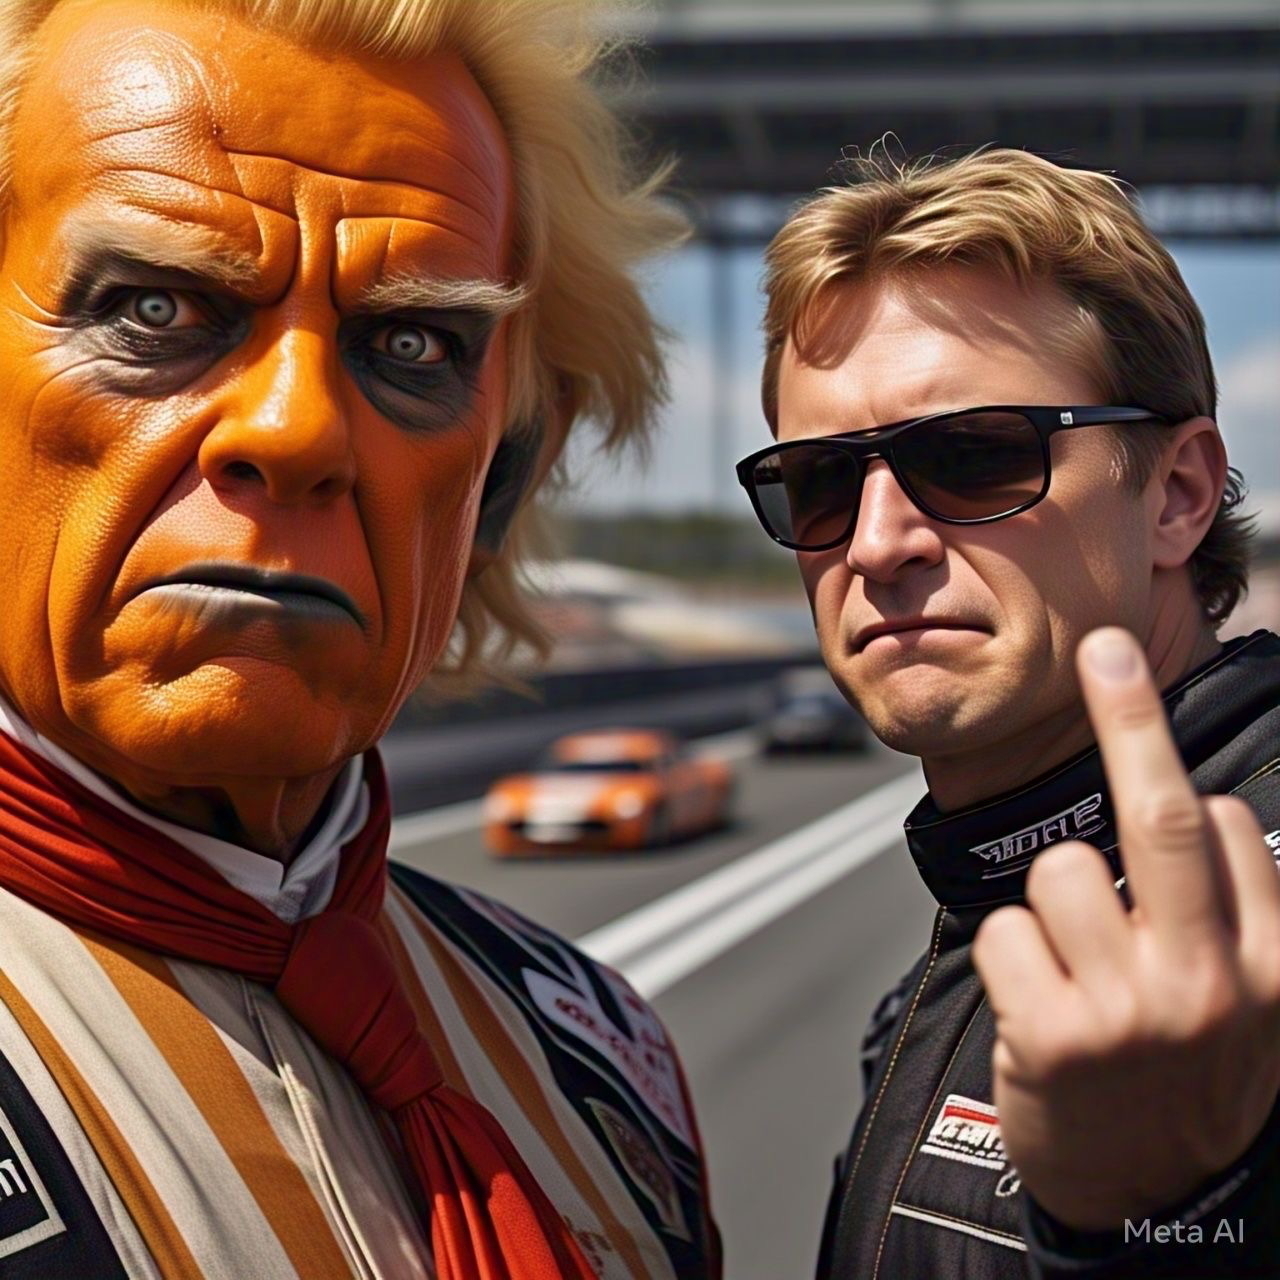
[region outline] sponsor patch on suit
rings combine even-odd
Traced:
[[[36,1168],[8,1116],[0,1107],[0,1258],[6,1258],[43,1241],[63,1233],[66,1228]]]
[[[6,1280],[127,1280],[126,1272],[75,1167],[30,1092],[4,1054],[0,1052],[0,1275]]]

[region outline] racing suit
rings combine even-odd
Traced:
[[[1127,1229],[1087,1235],[1065,1229],[1032,1202],[1006,1159],[992,1097],[994,1022],[969,956],[978,923],[997,905],[1021,901],[1028,868],[1039,850],[1060,840],[1085,839],[1103,852],[1121,877],[1114,813],[1096,746],[1021,789],[944,816],[927,795],[906,820],[907,841],[918,869],[940,905],[928,951],[873,1018],[863,1061],[870,1064],[867,1099],[838,1169],[823,1235],[818,1280],[975,1280],[1149,1277],[1280,1277],[1280,1105],[1245,1155],[1177,1206]],[[1252,806],[1280,858],[1280,636],[1261,631],[1225,644],[1220,654],[1186,676],[1163,695],[1174,735],[1194,785],[1201,794],[1238,794]]]

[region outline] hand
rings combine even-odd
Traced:
[[[1280,1088],[1280,876],[1256,818],[1243,800],[1197,796],[1185,773],[1141,649],[1126,631],[1106,627],[1087,636],[1077,654],[1078,671],[1113,801],[1132,909],[1127,912],[1103,857],[1090,845],[1075,841],[1051,847],[1033,862],[1027,885],[1027,906],[1002,907],[984,920],[973,945],[973,958],[995,1016],[994,1096],[1007,1153],[1033,1196],[1053,1217],[1078,1230],[1103,1230],[1166,1210],[1241,1155],[1260,1132]]]

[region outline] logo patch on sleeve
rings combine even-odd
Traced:
[[[1006,1159],[995,1106],[952,1094],[947,1096],[924,1141],[919,1148],[921,1152],[997,1171],[1004,1170]]]
[[[635,1184],[654,1207],[664,1230],[686,1241],[692,1239],[681,1205],[675,1178],[657,1150],[621,1113],[601,1100],[588,1097],[587,1102],[624,1169]]]
[[[0,1109],[0,1260],[64,1232],[66,1227],[36,1169],[8,1117]]]

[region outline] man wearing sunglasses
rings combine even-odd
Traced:
[[[1175,267],[1113,179],[994,149],[942,164],[908,167],[866,162],[848,185],[823,192],[785,225],[768,252],[764,405],[776,442],[739,463],[738,473],[768,534],[796,552],[825,660],[837,682],[888,746],[921,757],[930,790],[905,822],[909,849],[940,908],[925,956],[872,1018],[867,1099],[839,1167],[818,1265],[821,1278],[1275,1276],[1280,1265],[1280,885],[1270,848],[1280,843],[1280,638],[1264,630],[1222,644],[1215,633],[1244,590],[1249,530],[1214,419],[1215,389],[1201,317]]]

